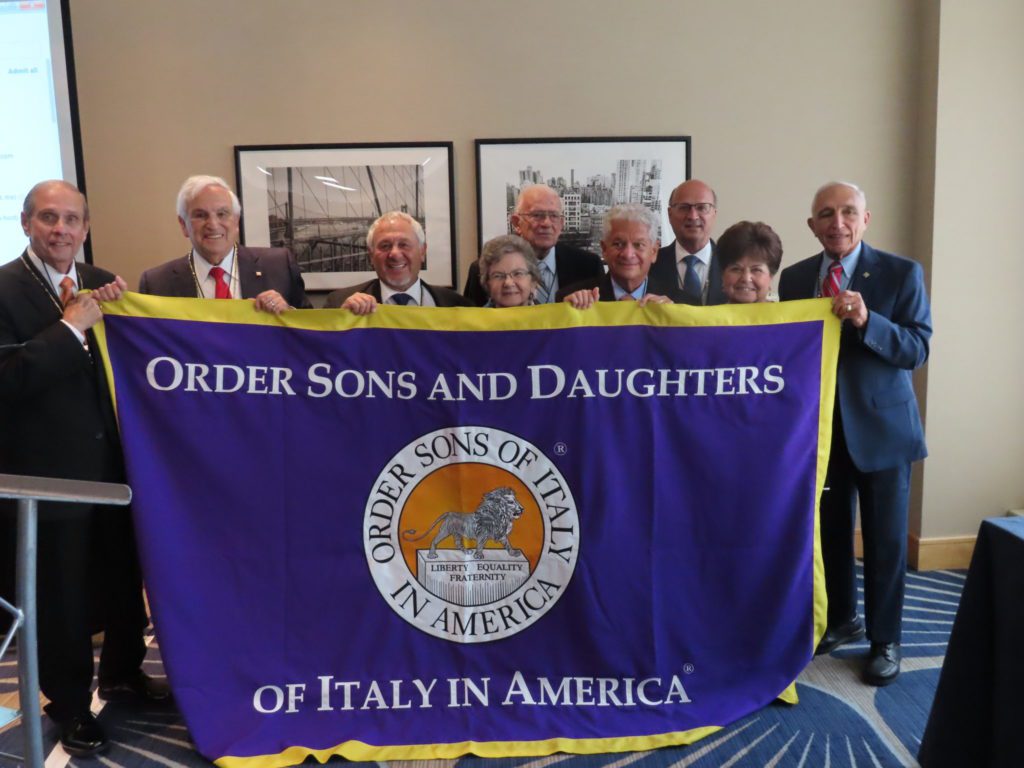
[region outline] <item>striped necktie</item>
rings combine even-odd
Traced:
[[[541,274],[541,284],[538,286],[536,294],[536,302],[540,304],[548,303],[554,300],[553,289],[555,275],[547,263],[543,261],[539,263]]]
[[[839,259],[834,259],[827,274],[824,279],[821,290],[822,296],[827,297],[833,297],[839,294],[841,290],[841,281],[843,274],[843,268]]]

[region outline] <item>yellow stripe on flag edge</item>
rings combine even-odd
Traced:
[[[761,325],[816,320],[832,317],[827,300],[700,307],[662,304],[640,307],[634,302],[600,302],[587,310],[577,310],[564,303],[511,309],[473,308],[427,308],[380,305],[374,313],[360,317],[341,309],[291,310],[278,316],[255,310],[252,300],[218,300],[158,297],[127,292],[121,300],[102,304],[104,313],[109,315],[136,316],[203,322],[254,324],[315,330],[343,330],[375,328],[442,331],[535,330],[598,326],[627,326],[636,325],[689,327],[713,325]]]
[[[827,603],[820,543],[819,504],[824,486],[830,448],[841,322],[831,312],[830,299],[813,299],[787,302],[697,307],[686,305],[652,305],[640,308],[635,302],[598,302],[588,310],[577,310],[563,303],[512,309],[474,308],[427,308],[380,305],[375,313],[361,317],[340,309],[292,310],[278,316],[255,310],[253,300],[219,300],[159,297],[127,292],[120,301],[102,303],[103,312],[108,315],[149,317],[188,321],[277,326],[319,331],[338,331],[373,328],[442,331],[491,331],[556,329],[603,326],[632,326],[679,327],[768,325],[812,321],[822,321],[821,381],[817,475],[815,487],[813,600],[814,604],[814,648],[824,633],[827,620]],[[103,322],[94,327],[116,413],[117,403],[113,374],[108,357]]]
[[[719,730],[722,726],[707,726],[686,731],[646,736],[582,739],[557,738],[537,741],[485,742],[468,741],[444,744],[376,746],[357,741],[347,741],[331,748],[317,750],[301,747],[290,747],[279,754],[248,757],[225,756],[213,761],[222,768],[279,768],[298,764],[311,756],[325,764],[331,757],[340,756],[352,761],[375,761],[441,759],[452,759],[471,754],[483,757],[533,757],[550,755],[559,752],[590,754],[649,750],[664,747],[691,744]]]
[[[820,502],[826,479],[831,444],[841,323],[831,311],[831,299],[823,298],[788,303],[799,305],[815,305],[825,313],[822,329],[821,384],[818,433],[817,473],[815,487],[814,540],[814,631],[812,649],[816,647],[827,627],[827,599],[824,576],[824,569],[820,538]]]
[[[110,365],[104,323],[101,321],[91,328],[98,347],[111,400],[116,422],[120,431],[120,425],[112,366]],[[105,312],[113,314],[110,309],[122,302],[100,303]]]

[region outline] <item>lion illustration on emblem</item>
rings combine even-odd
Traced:
[[[437,544],[451,536],[456,547],[466,553],[465,540],[474,540],[476,544],[473,559],[483,559],[483,550],[488,540],[504,546],[510,556],[522,556],[521,550],[512,547],[509,538],[515,520],[522,516],[524,509],[516,497],[513,489],[509,487],[500,487],[485,493],[478,508],[472,512],[447,511],[443,513],[421,534],[417,536],[415,528],[402,532],[402,539],[409,542],[421,541],[437,528],[437,532],[430,544],[429,559],[437,559]]]

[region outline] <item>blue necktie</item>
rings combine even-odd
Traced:
[[[412,301],[412,297],[406,293],[396,293],[391,296],[393,302],[398,305],[404,306],[408,305]]]
[[[696,255],[691,254],[684,257],[684,261],[687,267],[682,287],[684,292],[695,304],[702,304],[702,283],[700,277],[697,272],[696,267],[700,260]]]

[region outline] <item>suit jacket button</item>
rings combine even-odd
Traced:
[[[95,433],[95,439],[100,440],[104,439],[104,434],[102,431]]]

